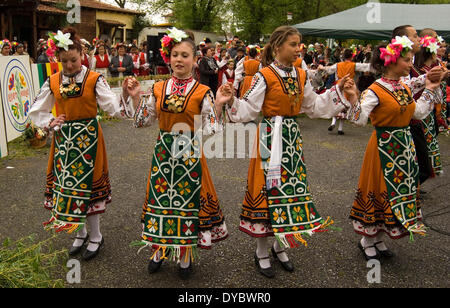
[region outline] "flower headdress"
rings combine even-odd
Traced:
[[[391,43],[385,48],[380,48],[381,53],[380,57],[384,62],[384,66],[387,66],[392,63],[396,63],[400,56],[405,56],[407,52],[411,51],[413,46],[413,42],[406,36],[397,36],[396,38],[392,39]]]
[[[258,55],[259,54],[261,53],[261,48],[257,45],[248,45],[246,48],[246,53],[249,54],[250,50],[254,48],[256,49]]]
[[[12,48],[11,42],[7,39],[3,39],[5,40],[0,41],[0,51],[4,46],[5,45],[9,45],[10,48]]]
[[[48,56],[52,57],[54,56],[57,49],[60,48],[64,49],[65,51],[69,51],[69,46],[73,44],[73,42],[70,38],[71,34],[69,33],[65,33],[65,34],[60,30],[58,30],[57,33],[48,32],[49,39],[47,41],[47,48],[46,52]]]
[[[428,52],[433,54],[437,54],[437,50],[438,50],[440,45],[437,39],[430,36],[426,36],[422,38],[421,39],[420,41],[421,47],[425,48]]]
[[[161,44],[162,48],[160,50],[161,55],[166,64],[170,63],[170,59],[169,57],[171,50],[175,45],[176,44],[181,42],[184,38],[188,38],[189,37],[185,32],[174,27],[172,28],[167,30],[167,35],[164,36],[161,40]]]

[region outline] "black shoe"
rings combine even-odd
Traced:
[[[83,247],[87,242],[89,237],[88,234],[85,238],[77,237],[74,238],[77,239],[81,239],[83,240],[83,244],[80,246],[74,246],[72,245],[69,249],[68,254],[69,252],[69,256],[74,256],[80,253]]]
[[[382,241],[375,243],[374,246],[379,254],[383,257],[386,258],[391,258],[395,256],[395,254],[390,250],[389,249],[385,250],[379,250],[376,245],[382,243]]]
[[[193,271],[192,263],[191,261],[188,268],[181,268],[180,265],[178,269],[178,273],[179,277],[183,280],[185,280],[189,279]]]
[[[283,262],[279,259],[277,254],[279,253],[283,253],[284,251],[284,250],[277,253],[272,246],[271,250],[273,255],[275,259],[279,261],[284,269],[285,270],[289,272],[293,272],[294,271],[294,267],[291,261],[290,260],[285,262]]]
[[[269,257],[261,258],[259,258],[255,251],[255,257],[254,255],[255,261],[255,263],[257,267],[259,272],[264,276],[268,278],[273,278],[275,275],[272,267],[266,268],[263,269],[260,264],[260,260],[269,259]]]
[[[155,273],[160,270],[161,264],[162,266],[163,261],[162,258],[159,262],[155,262],[153,259],[149,262],[148,269],[149,274],[151,274]]]
[[[336,125],[331,125],[328,127],[328,131],[333,131],[333,130],[335,126]]]
[[[94,244],[99,244],[97,249],[95,251],[91,251],[86,249],[82,256],[85,261],[88,261],[94,258],[98,255],[99,251],[102,247],[104,244],[104,239],[102,236],[102,240],[100,242],[96,242],[90,241],[88,242]]]
[[[343,135],[346,134],[342,131],[338,131],[338,135]]]
[[[368,261],[372,259],[379,260],[381,259],[381,257],[377,250],[375,246],[369,246],[364,248],[361,244],[362,243],[358,242],[358,246],[359,248],[363,253],[365,257],[366,261]],[[375,248],[376,250],[376,255],[374,256],[368,256],[365,252],[366,248],[367,249],[370,248]]]

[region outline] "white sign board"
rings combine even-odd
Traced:
[[[0,83],[1,97],[6,128],[7,142],[11,141],[21,136],[30,120],[28,115],[35,97],[34,93],[30,67],[29,56],[8,56],[4,57],[0,57]]]

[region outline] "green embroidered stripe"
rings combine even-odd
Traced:
[[[53,206],[52,214],[59,226],[66,224],[84,224],[88,210],[92,188],[94,169],[94,165],[96,157],[98,140],[98,123],[96,119],[85,119],[87,120],[69,121],[64,124],[59,131],[55,132],[55,151],[53,172],[55,176],[53,195]]]
[[[397,219],[406,229],[411,230],[417,223],[417,206],[416,201],[419,169],[415,152],[415,148],[409,127],[393,128],[381,127],[376,128],[381,167],[387,188],[388,198],[392,211]]]
[[[202,171],[200,161],[200,144],[198,138],[161,131],[156,144],[152,161],[150,186],[146,209],[144,230],[142,236],[143,242],[164,246],[196,246],[198,240],[200,196]]]
[[[439,144],[437,139],[437,135],[434,116],[432,111],[422,122],[424,130],[424,133],[427,145],[428,155],[431,161],[432,167],[435,174],[439,174],[443,172],[441,162],[441,158]]]
[[[302,146],[302,138],[299,127],[295,119],[291,117],[287,117],[283,119],[282,128],[282,140],[283,148],[281,164],[281,186],[267,191],[267,195],[272,226],[275,236],[280,236],[290,234],[309,232],[319,228],[322,224],[323,220],[316,209],[311,196],[307,179]],[[260,152],[265,173],[266,175],[269,162],[274,124],[269,119],[265,118],[261,123],[260,132]]]

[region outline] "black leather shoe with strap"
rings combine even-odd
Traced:
[[[96,244],[98,244],[98,246],[96,250],[95,251],[91,251],[87,249],[86,250],[83,254],[82,256],[85,261],[88,261],[94,258],[98,255],[100,249],[103,247],[104,243],[104,239],[102,236],[102,240],[99,242],[89,241],[89,243]]]
[[[256,266],[257,266],[259,272],[264,276],[268,278],[272,278],[275,277],[275,274],[273,270],[272,266],[271,266],[267,268],[262,268],[260,264],[260,260],[263,260],[270,259],[269,255],[268,257],[259,258],[255,251],[255,255],[254,257]]]
[[[384,243],[381,241],[375,243],[374,246],[379,254],[383,257],[386,258],[391,258],[395,256],[395,255],[392,251],[388,249],[384,250],[380,250],[377,246],[379,244]]]
[[[69,249],[68,254],[69,252],[69,256],[74,256],[80,253],[84,245],[86,245],[86,244],[88,240],[89,236],[88,234],[85,238],[79,237],[75,237],[75,239],[83,240],[83,244],[80,246],[74,246],[72,245]]]
[[[364,255],[366,260],[368,261],[372,259],[380,260],[381,258],[381,257],[375,246],[373,246],[363,247],[361,243],[359,242],[358,241],[358,246],[361,251],[362,251]],[[375,248],[376,254],[375,256],[370,256],[366,254],[365,250],[369,248]]]
[[[283,268],[285,270],[289,272],[293,272],[294,271],[294,267],[292,262],[289,260],[285,262],[283,262],[279,259],[278,254],[285,252],[284,250],[282,251],[276,252],[274,248],[272,246],[271,251],[272,249],[272,253],[275,259],[279,261]]]

